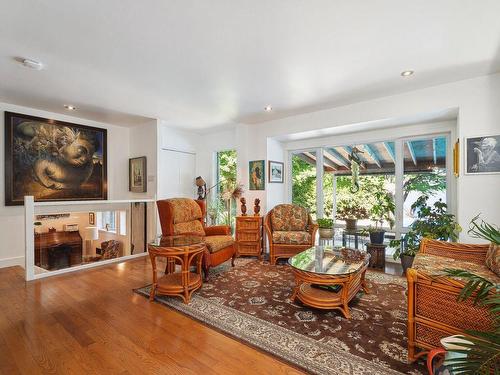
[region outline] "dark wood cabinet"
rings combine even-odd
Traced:
[[[77,265],[82,263],[82,238],[78,231],[68,232],[62,231],[54,232],[35,234],[35,265],[44,269],[51,270],[59,269]]]

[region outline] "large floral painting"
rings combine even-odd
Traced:
[[[19,205],[23,203],[25,195],[33,195],[37,201],[84,200],[107,199],[106,154],[107,131],[103,129],[52,120],[9,112],[5,112],[5,166],[6,170],[5,189],[5,205]]]

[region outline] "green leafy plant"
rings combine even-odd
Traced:
[[[472,330],[465,330],[467,336],[458,336],[469,343],[456,344],[461,348],[450,350],[450,352],[461,354],[461,357],[447,360],[446,364],[452,368],[454,374],[470,374],[479,375],[500,374],[500,284],[495,284],[484,278],[468,271],[457,269],[444,269],[445,275],[460,278],[467,281],[458,296],[457,301],[462,302],[472,298],[474,305],[479,305],[488,308],[493,318],[494,326],[492,331],[487,332]],[[475,217],[472,222],[476,221],[478,217]],[[491,233],[489,228],[486,233]]]
[[[455,220],[455,216],[447,212],[447,204],[439,200],[432,205],[428,205],[429,196],[425,195],[421,195],[410,208],[416,213],[417,219],[410,225],[410,229],[403,239],[395,240],[390,240],[390,246],[395,248],[394,259],[398,259],[402,255],[414,256],[418,251],[422,238],[428,238],[446,241],[457,241],[459,233],[462,229]]]
[[[317,223],[319,226],[319,228],[326,229],[332,229],[333,227],[333,220],[328,218],[319,218],[321,219],[317,219]]]
[[[391,229],[394,225],[395,205],[393,196],[390,192],[386,191],[376,191],[375,196],[377,203],[372,206],[370,212],[371,216],[369,217],[376,223],[375,228],[371,227],[368,230],[371,232],[376,232],[380,231],[379,226],[381,226],[385,220],[389,225]]]
[[[468,234],[475,238],[484,239],[496,244],[500,244],[500,231],[499,227],[488,223],[481,219],[481,222],[479,222],[480,214],[471,220],[469,227]]]

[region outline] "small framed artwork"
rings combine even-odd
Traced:
[[[129,159],[129,191],[136,192],[147,192],[147,161],[145,156]]]
[[[95,225],[95,213],[93,212],[89,212],[89,225]]]
[[[265,160],[258,160],[256,161],[249,161],[249,190],[265,190]]]
[[[490,135],[484,136],[470,137],[465,139],[465,162],[466,174],[496,174],[500,173],[500,135]]]
[[[284,181],[284,162],[270,161],[268,163],[268,179],[269,183],[283,183]]]

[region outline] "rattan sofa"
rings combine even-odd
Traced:
[[[486,331],[491,329],[493,325],[492,317],[487,309],[473,304],[470,300],[458,303],[457,298],[465,283],[458,279],[442,276],[444,268],[464,269],[486,278],[494,282],[499,282],[499,277],[485,266],[485,258],[489,245],[463,244],[424,239],[421,243],[419,252],[416,256],[412,268],[407,270],[408,292],[408,357],[410,361],[414,361],[429,350],[440,346],[439,340],[444,337],[456,334],[462,334],[467,329]]]

